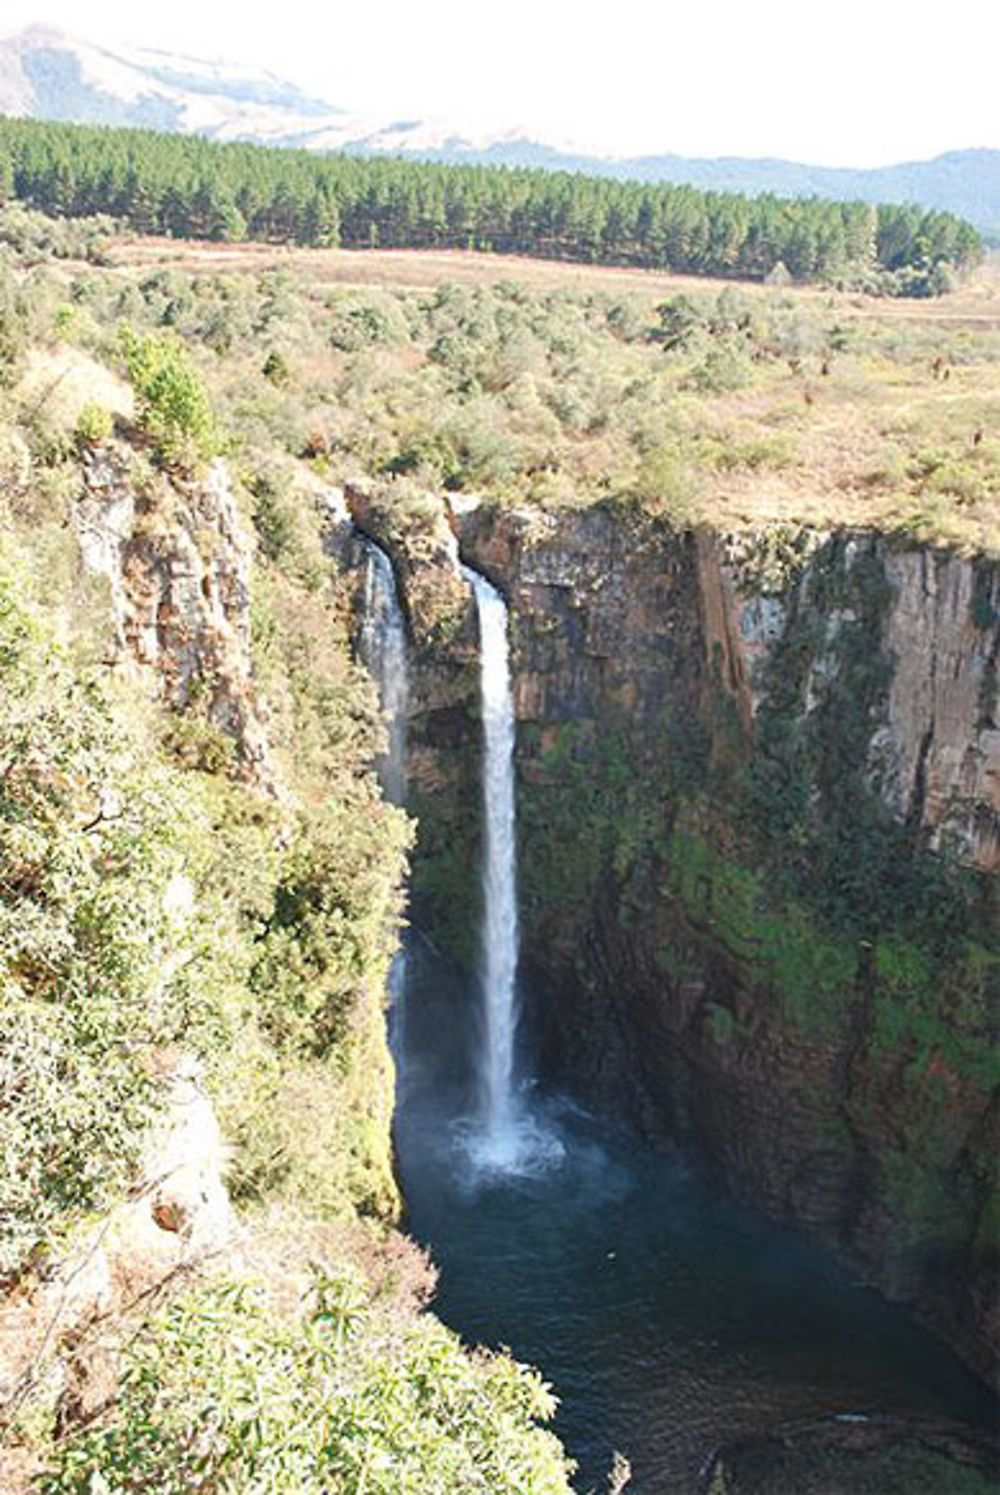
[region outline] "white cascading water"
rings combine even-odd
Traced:
[[[406,721],[409,687],[406,626],[392,565],[387,555],[374,542],[366,541],[367,558],[361,654],[378,687],[379,701],[388,736],[387,748],[378,761],[378,776],[385,798],[394,805],[404,806],[406,794]],[[405,1045],[403,1026],[405,1018],[406,952],[401,945],[391,965],[387,983],[391,1011],[390,1026],[392,1046],[400,1072]]]
[[[465,1139],[467,1152],[476,1169],[491,1174],[528,1174],[546,1170],[564,1156],[563,1143],[539,1115],[531,1114],[518,1081],[515,1050],[519,1012],[516,980],[519,946],[514,756],[515,724],[509,666],[507,605],[498,591],[479,574],[463,566],[463,573],[476,598],[480,637],[481,711],[484,737],[483,772],[484,840],[482,875],[483,911],[481,973],[483,1028],[477,1064],[479,1113]]]
[[[374,542],[367,542],[367,567],[361,647],[362,656],[378,686],[380,704],[388,735],[388,745],[378,764],[379,778],[386,798],[395,805],[404,805],[406,790],[406,716],[409,690],[406,628],[392,566],[387,555]]]
[[[519,1132],[514,1089],[514,1049],[517,1021],[516,978],[519,938],[517,905],[514,764],[515,728],[509,669],[506,604],[497,590],[479,574],[467,569],[463,572],[476,597],[480,636],[481,706],[484,736],[483,772],[484,848],[482,874],[483,928],[481,976],[485,1028],[479,1067],[483,1155],[500,1163],[517,1153]]]

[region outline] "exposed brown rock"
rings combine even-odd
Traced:
[[[85,455],[84,493],[73,515],[84,561],[90,571],[107,577],[110,585],[115,638],[119,657],[149,671],[152,689],[175,707],[188,706],[198,695],[211,722],[235,741],[243,774],[264,788],[276,789],[268,751],[264,708],[252,682],[250,658],[250,589],[253,543],[240,523],[225,463],[215,461],[202,479],[154,477],[141,494],[136,491],[130,451],[110,444]]]

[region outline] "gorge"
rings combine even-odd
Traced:
[[[101,225],[42,219],[15,204],[0,223],[0,740],[0,1485],[18,1495],[155,1489],[519,1495],[630,1487],[650,1495],[985,1495],[996,1347],[1000,545],[997,304],[988,278],[930,308],[862,302],[847,288],[712,288],[535,261],[497,282],[499,261],[473,256],[275,259],[267,246],[103,245]]]
[[[463,816],[472,764],[491,774],[489,734],[481,754],[468,625],[442,576],[434,583],[397,542],[397,574],[448,600],[454,622],[444,637],[418,633],[409,722],[413,784],[431,853],[416,851],[406,1028],[396,1136],[410,1225],[443,1269],[438,1310],[469,1338],[507,1344],[540,1366],[566,1400],[558,1427],[592,1483],[618,1447],[628,1452],[639,1490],[699,1490],[719,1450],[790,1427],[812,1437],[909,1435],[957,1420],[987,1431],[994,1413],[988,1396],[905,1318],[804,1243],[802,1231],[946,1336],[975,1369],[988,1376],[995,1328],[987,1222],[995,1122],[988,1075],[966,1065],[962,1104],[942,1073],[993,1029],[996,979],[971,949],[988,950],[993,917],[983,876],[974,918],[914,946],[912,875],[956,908],[946,861],[971,869],[965,891],[996,862],[997,741],[987,697],[997,643],[996,570],[865,535],[770,534],[755,541],[689,533],[602,511],[559,518],[440,503],[433,554],[475,590],[485,656],[503,605],[455,551],[503,585],[510,598],[524,953],[519,982],[526,1004],[523,1041],[541,1078],[525,1093],[534,1129],[549,1145],[520,1168],[516,1148],[477,1173],[455,1140],[486,1094],[487,1136],[509,1071],[512,1033],[478,1009],[474,964],[455,906],[509,962],[510,914],[497,920],[512,887],[494,865],[477,900],[477,860],[491,869],[490,835]],[[768,809],[799,810],[799,851],[827,813],[836,839],[854,825],[869,837],[847,850],[858,875],[887,879],[899,918],[853,924],[849,887],[838,920],[810,899],[802,855],[793,888],[767,872],[767,845],[741,779],[749,759],[784,770]],[[938,939],[968,956],[961,995],[921,988]],[[348,494],[361,525],[379,534],[379,501],[362,489]],[[816,775],[808,798],[797,801],[793,768]],[[456,714],[455,693],[465,690],[466,727]],[[757,866],[742,860],[756,835]]]

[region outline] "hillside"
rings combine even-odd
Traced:
[[[719,191],[879,203],[910,203],[960,214],[989,236],[1000,236],[1000,151],[985,149],[954,150],[936,158],[868,170],[822,167],[776,159],[697,159],[659,152],[627,157],[578,151],[511,129],[497,135],[470,132],[458,121],[399,119],[380,107],[359,115],[303,94],[296,86],[269,73],[152,50],[101,45],[37,25],[0,41],[0,113],[82,123],[117,124],[201,134],[212,138],[368,154],[404,154],[425,160],[459,164],[523,166],[652,183],[666,181]]]

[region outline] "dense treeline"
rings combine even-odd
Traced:
[[[432,165],[402,160],[331,156],[242,145],[217,145],[195,137],[0,118],[0,202],[11,195],[48,213],[68,215],[113,214],[140,231],[236,241],[245,237],[320,246],[371,247],[453,247],[662,268],[701,274],[763,278],[782,265],[797,280],[842,280],[921,295],[941,288],[941,266],[963,267],[977,259],[982,247],[975,229],[951,214],[914,207],[788,200],[703,191],[685,186],[651,185],[532,170]]]

